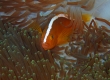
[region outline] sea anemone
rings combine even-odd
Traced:
[[[14,25],[18,25],[18,26],[23,28],[30,24],[32,21],[33,20],[37,20],[37,23],[39,23],[41,27],[44,27],[44,25],[48,24],[51,18],[57,14],[60,13],[67,13],[71,18],[72,19],[75,12],[75,16],[76,16],[78,11],[73,11],[76,7],[74,6],[77,6],[78,9],[80,7],[86,10],[91,10],[94,5],[95,0],[88,0],[74,1],[58,0],[60,1],[52,0],[37,0],[39,1],[31,0],[17,0],[13,1],[9,0],[1,0],[0,3],[0,12],[2,12],[1,17],[1,18],[3,21],[4,22],[9,22]],[[67,6],[70,5],[69,7]],[[71,6],[73,7],[70,7]]]
[[[110,75],[110,68],[109,63],[110,65],[109,56],[109,52],[110,45],[109,47],[110,42],[109,40],[110,36],[108,35],[110,31],[110,30],[109,30],[103,26],[99,28],[96,26],[94,21],[91,21],[91,25],[93,23],[95,24],[92,26],[90,25],[91,28],[87,28],[89,27],[84,23],[85,27],[84,30],[84,34],[80,35],[75,33],[74,35],[75,35],[79,36],[71,43],[70,41],[69,45],[70,49],[67,48],[69,47],[59,48],[57,47],[56,49],[45,51],[40,46],[38,43],[39,43],[40,35],[36,30],[31,29],[23,30],[13,26],[12,27],[10,23],[3,24],[0,20],[0,37],[1,35],[0,44],[0,70],[0,79],[3,80],[13,80],[11,79],[20,80],[46,80],[52,80],[50,79],[57,80],[63,80],[61,79],[69,80],[73,80],[71,79],[78,80],[83,80],[87,79],[90,80],[95,79],[104,80],[108,80]],[[58,52],[63,49],[64,49],[67,56],[71,56],[77,59],[76,60],[70,59],[65,58],[67,57],[62,57],[58,54],[62,54],[64,52]],[[75,44],[74,42],[75,40]],[[77,48],[76,46],[77,44]]]
[[[96,0],[86,0],[76,1],[58,0],[60,1],[52,0],[41,0],[37,1],[29,0],[17,0],[13,1],[9,0],[1,0],[0,3],[1,8],[0,9],[1,14],[0,15],[1,20],[0,21],[0,80],[109,80],[110,78],[110,53],[109,55],[110,49],[110,29],[108,29],[108,26],[110,26],[110,22],[107,20],[99,16],[95,16],[89,23],[82,21],[81,17],[81,13],[80,9],[89,10],[93,9],[94,4]],[[60,13],[67,14],[69,19],[73,20],[75,18],[74,25],[78,25],[74,28],[77,29],[72,33],[71,37],[71,41],[65,46],[56,46],[55,48],[48,50],[44,50],[41,45],[40,42],[41,37],[42,33],[37,29],[36,30],[35,26],[40,26],[43,30],[46,25],[49,24],[50,19],[54,16]],[[104,23],[102,24],[99,27],[99,23]],[[35,24],[33,26],[33,23],[37,23]],[[72,10],[74,9],[75,11]],[[46,12],[49,11],[51,12]],[[79,23],[80,25],[77,24]]]
[[[27,30],[21,30],[17,28],[19,27],[12,27],[10,23],[6,24],[3,25],[1,21],[0,22],[0,32],[1,36],[0,45],[0,63],[0,79],[2,80],[6,79],[11,80],[13,79],[18,80],[28,80],[26,79],[35,80],[45,80],[43,79],[49,80],[50,78],[53,79],[56,74],[54,73],[57,71],[57,67],[55,65],[54,60],[50,52],[45,52],[46,55],[43,55],[43,51],[39,51],[39,40],[40,34],[34,30],[31,29]],[[46,77],[41,77],[44,76]]]

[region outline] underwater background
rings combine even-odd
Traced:
[[[110,0],[0,0],[0,80],[110,80],[110,21],[110,13],[109,15]],[[72,41],[71,43],[71,41],[66,44],[62,45],[57,45],[53,48],[49,50],[44,50],[42,47],[41,42],[42,32],[45,28],[50,22],[53,17],[57,15],[58,14],[66,14],[68,15],[68,19],[72,20],[74,19],[75,20],[73,26],[75,26],[74,31],[75,32],[71,35]],[[91,15],[91,19],[90,21],[86,23],[87,22],[82,21],[82,14],[89,14]]]

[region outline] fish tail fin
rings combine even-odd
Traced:
[[[82,20],[85,22],[89,22],[92,18],[93,17],[89,14],[82,14]]]

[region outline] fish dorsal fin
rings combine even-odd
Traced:
[[[40,33],[42,33],[41,27],[39,25],[34,19],[32,22],[28,27],[29,28],[35,29],[36,30]]]

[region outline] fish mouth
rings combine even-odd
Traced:
[[[46,43],[42,43],[42,48],[43,46],[44,50],[46,50],[50,49],[49,46],[50,45]]]

